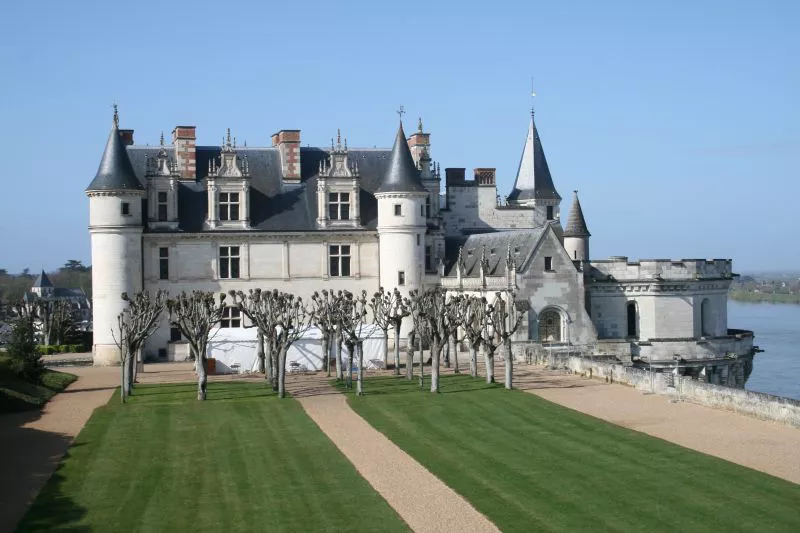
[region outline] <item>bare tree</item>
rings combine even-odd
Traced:
[[[388,330],[391,325],[388,315],[392,306],[391,298],[393,293],[388,293],[380,286],[378,291],[374,293],[372,297],[369,301],[369,306],[372,311],[373,323],[382,331],[382,352],[384,368],[388,368]],[[399,368],[395,368],[395,372],[399,373]]]
[[[122,293],[121,298],[128,306],[117,316],[117,331],[112,330],[112,336],[120,351],[121,383],[121,399],[124,404],[127,396],[131,396],[135,377],[135,361],[144,343],[158,329],[158,320],[165,308],[168,296],[165,291],[160,290],[153,296],[147,291],[138,292],[131,297],[126,293]]]
[[[424,301],[421,293],[416,290],[412,290],[409,294],[409,298],[406,299],[413,325],[413,329],[409,337],[410,346],[409,351],[411,361],[409,366],[413,367],[414,356],[413,355],[416,346],[419,350],[420,372],[419,386],[422,390],[424,386],[424,368],[423,347],[424,343],[428,341],[426,325],[423,316]],[[413,371],[407,368],[407,380],[413,380]]]
[[[169,315],[170,324],[179,329],[188,342],[195,358],[195,364],[198,377],[198,400],[205,400],[207,393],[207,374],[205,366],[207,345],[211,331],[220,321],[226,309],[225,301],[226,295],[222,292],[218,298],[211,292],[196,290],[189,293],[183,292],[175,298],[168,298],[166,304]]]
[[[276,370],[278,366],[276,359],[278,355],[277,344],[277,336],[278,310],[277,306],[278,290],[264,291],[260,289],[250,289],[247,294],[242,291],[229,291],[230,295],[234,304],[240,311],[258,329],[259,339],[259,356],[264,362],[265,379],[270,383],[274,391],[278,389],[277,376]]]
[[[525,300],[516,300],[515,296],[512,292],[508,296],[508,301],[503,300],[499,292],[495,296],[491,318],[492,324],[504,347],[505,375],[505,389],[512,389],[513,373],[513,357],[511,343],[511,338],[520,326],[525,314],[529,307],[529,303]]]
[[[358,369],[356,394],[363,395],[363,341],[362,336],[363,328],[366,322],[368,302],[365,290],[360,296],[356,296],[346,290],[340,305],[340,325],[344,341],[349,353],[349,358],[346,381],[348,388],[352,388],[352,368],[354,353],[358,358]]]
[[[445,307],[445,329],[446,331],[445,340],[448,356],[448,364],[451,353],[454,364],[454,373],[460,373],[458,355],[459,333],[463,328],[463,316],[461,312],[462,302],[468,298],[462,295],[452,295],[447,299]]]
[[[379,291],[374,294],[370,302],[370,306],[373,311],[373,322],[383,330],[384,340],[384,363],[386,364],[388,348],[388,337],[387,332],[388,328],[392,328],[394,333],[394,371],[395,375],[400,375],[400,336],[403,319],[410,314],[408,299],[403,297],[397,288],[390,292],[385,292],[382,286]]]
[[[277,314],[276,328],[277,332],[278,366],[278,398],[285,398],[286,355],[291,345],[305,334],[311,326],[312,314],[305,307],[301,298],[289,293],[279,292],[275,301]]]
[[[440,359],[443,344],[447,337],[446,307],[447,301],[445,292],[439,288],[434,288],[424,291],[420,296],[421,302],[420,313],[425,331],[430,342],[432,364],[431,373],[431,393],[437,393],[439,389]]]
[[[341,296],[341,291],[338,295],[324,288],[321,292],[315,291],[312,297],[312,322],[315,327],[319,329],[322,335],[324,359],[327,370],[327,376],[331,377],[331,343],[335,333],[338,320],[337,313],[338,300]],[[339,360],[336,365],[340,365]]]
[[[477,354],[483,343],[483,337],[485,316],[488,305],[485,297],[466,296],[459,301],[457,306],[464,334],[464,340],[466,340],[469,347],[470,361],[470,373],[472,377],[478,377],[477,362]]]

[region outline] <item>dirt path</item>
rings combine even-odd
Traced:
[[[287,380],[287,384],[293,396],[298,399],[308,414],[351,462],[362,476],[377,490],[415,532],[495,532],[500,531],[486,517],[473,508],[470,504],[365,421],[348,406],[345,396],[335,391],[323,380],[310,375],[307,379]]]
[[[55,470],[72,441],[88,420],[95,408],[106,403],[118,382],[118,368],[75,367],[63,369],[78,376],[77,380],[46,404],[44,410],[0,415],[0,471],[2,475],[0,486],[0,531],[12,531],[43,486]]]
[[[659,395],[646,395],[630,387],[602,382],[573,375],[565,375],[536,366],[516,365],[515,370],[515,386],[553,402],[613,423],[800,484],[800,430],[773,422],[765,421],[730,412],[690,403],[670,403],[669,398]],[[498,369],[497,375],[502,376],[502,369]]]

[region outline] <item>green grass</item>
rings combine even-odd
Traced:
[[[261,383],[222,383],[210,383],[208,401],[196,402],[196,384],[138,386],[128,405],[120,405],[116,396],[93,415],[56,473],[44,488],[18,529],[22,531],[248,532],[253,531],[409,531],[400,518],[357,472],[292,398],[280,400]]]
[[[71,383],[78,378],[71,374],[46,369],[42,375],[41,383],[32,383],[24,380],[0,364],[0,413],[17,412],[40,408],[57,393],[62,391]]]
[[[504,531],[800,531],[800,486],[575,412],[521,391],[507,391],[468,376],[442,376],[440,395],[424,392],[400,378],[370,378],[365,385],[366,396],[349,398],[350,405],[366,420],[469,501]]]

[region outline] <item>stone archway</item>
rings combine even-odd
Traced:
[[[539,342],[543,343],[559,343],[563,341],[563,322],[561,314],[558,310],[550,308],[543,311],[539,314],[538,321]]]

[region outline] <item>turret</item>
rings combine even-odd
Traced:
[[[558,220],[560,216],[560,204],[561,198],[555,188],[549,169],[535,123],[533,110],[531,113],[529,129],[512,192],[507,198],[509,204],[528,207],[534,207],[543,220]]]
[[[135,174],[120,134],[117,111],[115,105],[113,125],[96,176],[85,191],[89,199],[92,258],[93,336],[93,357],[95,366],[119,363],[119,352],[112,333],[117,317],[125,307],[121,297],[122,292],[134,293],[142,289],[142,242],[143,221],[142,204],[146,191]]]
[[[567,224],[563,232],[564,246],[571,259],[581,261],[589,261],[589,243],[590,233],[587,227],[578,196],[578,191],[573,191],[573,204],[568,217]]]
[[[405,296],[412,290],[421,288],[424,272],[424,252],[426,223],[424,211],[425,201],[428,193],[421,181],[418,170],[413,160],[401,123],[397,133],[386,173],[381,184],[375,192],[378,203],[378,226],[380,257],[380,285],[391,291],[396,286]]]

